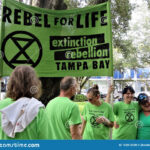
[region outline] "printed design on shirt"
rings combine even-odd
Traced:
[[[126,122],[129,123],[133,123],[135,121],[136,111],[135,109],[124,109],[124,117]]]
[[[97,123],[96,120],[98,117],[103,116],[104,116],[104,111],[93,110],[89,110],[90,119],[90,123],[93,128],[101,128],[102,126],[102,124]]]
[[[94,127],[99,125],[100,124],[96,122],[96,118],[99,116],[91,116],[90,121],[91,125],[94,126]]]
[[[126,112],[125,118],[127,122],[132,122],[134,119],[134,115],[132,113],[128,112],[127,114]]]

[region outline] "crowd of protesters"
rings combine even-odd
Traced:
[[[60,85],[60,92],[59,96],[49,101],[48,105],[46,107],[38,100],[40,97],[42,92],[41,87],[41,83],[35,72],[33,68],[29,66],[22,65],[15,68],[10,77],[7,87],[6,94],[6,98],[0,101],[0,139],[63,139],[125,139],[150,139],[150,104],[149,97],[144,93],[139,94],[136,101],[133,100],[135,91],[131,86],[127,86],[123,89],[122,94],[123,100],[115,103],[114,103],[113,107],[110,103],[110,96],[113,90],[113,86],[110,86],[105,100],[101,99],[100,91],[97,85],[95,85],[88,90],[87,95],[87,99],[88,101],[85,105],[81,114],[80,113],[78,106],[75,102],[71,101],[71,98],[76,94],[77,90],[77,83],[74,77],[65,77],[61,80]],[[33,90],[35,86],[37,90]]]

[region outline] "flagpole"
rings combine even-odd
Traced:
[[[113,91],[111,94],[110,104],[113,106]],[[111,78],[111,85],[115,86],[114,85],[114,81],[112,76]]]

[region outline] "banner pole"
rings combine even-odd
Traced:
[[[113,106],[113,93],[112,91],[111,96],[110,104]],[[111,85],[115,86],[114,85],[113,76],[112,78],[111,76]]]

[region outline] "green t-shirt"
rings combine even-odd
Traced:
[[[87,102],[87,103],[84,108],[82,113],[83,117],[86,122],[86,124],[83,135],[83,139],[109,139],[110,132],[110,128],[106,126],[102,123],[100,124],[96,122],[96,118],[102,116],[106,117],[108,119],[112,122],[114,121],[114,117],[112,107],[110,106],[111,105],[102,101],[102,104],[99,106],[92,105],[91,103]]]
[[[116,121],[119,126],[120,127],[116,129],[115,127],[113,130],[112,139],[136,139],[137,131],[137,126],[136,126],[138,122],[138,118],[139,106],[138,102],[134,101],[130,101],[132,102],[129,104],[127,104],[122,101],[123,102],[118,102],[114,104],[113,109],[114,113],[116,116]]]
[[[35,118],[25,129],[24,131],[20,133],[16,133],[16,134],[15,138],[11,138],[6,135],[3,131],[1,125],[1,112],[0,115],[0,139],[6,140],[19,139],[26,139],[30,140],[35,139],[48,139],[50,133],[51,133],[49,129],[49,125],[47,121],[48,120],[47,115],[45,111],[45,109],[41,108],[40,109],[37,116]],[[6,99],[0,101],[0,110],[15,102],[11,99],[10,98],[6,98]]]
[[[49,117],[48,122],[49,120],[51,130],[52,132],[51,137],[50,135],[49,139],[72,139],[70,132],[70,126],[72,125],[81,124],[82,121],[81,120],[79,109],[76,103],[72,102],[69,98],[65,97],[57,97],[55,98],[49,102],[46,108],[48,117]]]
[[[138,129],[137,139],[142,140],[150,139],[150,114],[149,116],[145,116],[144,112],[141,112],[139,116],[139,122],[138,126],[139,124]]]

